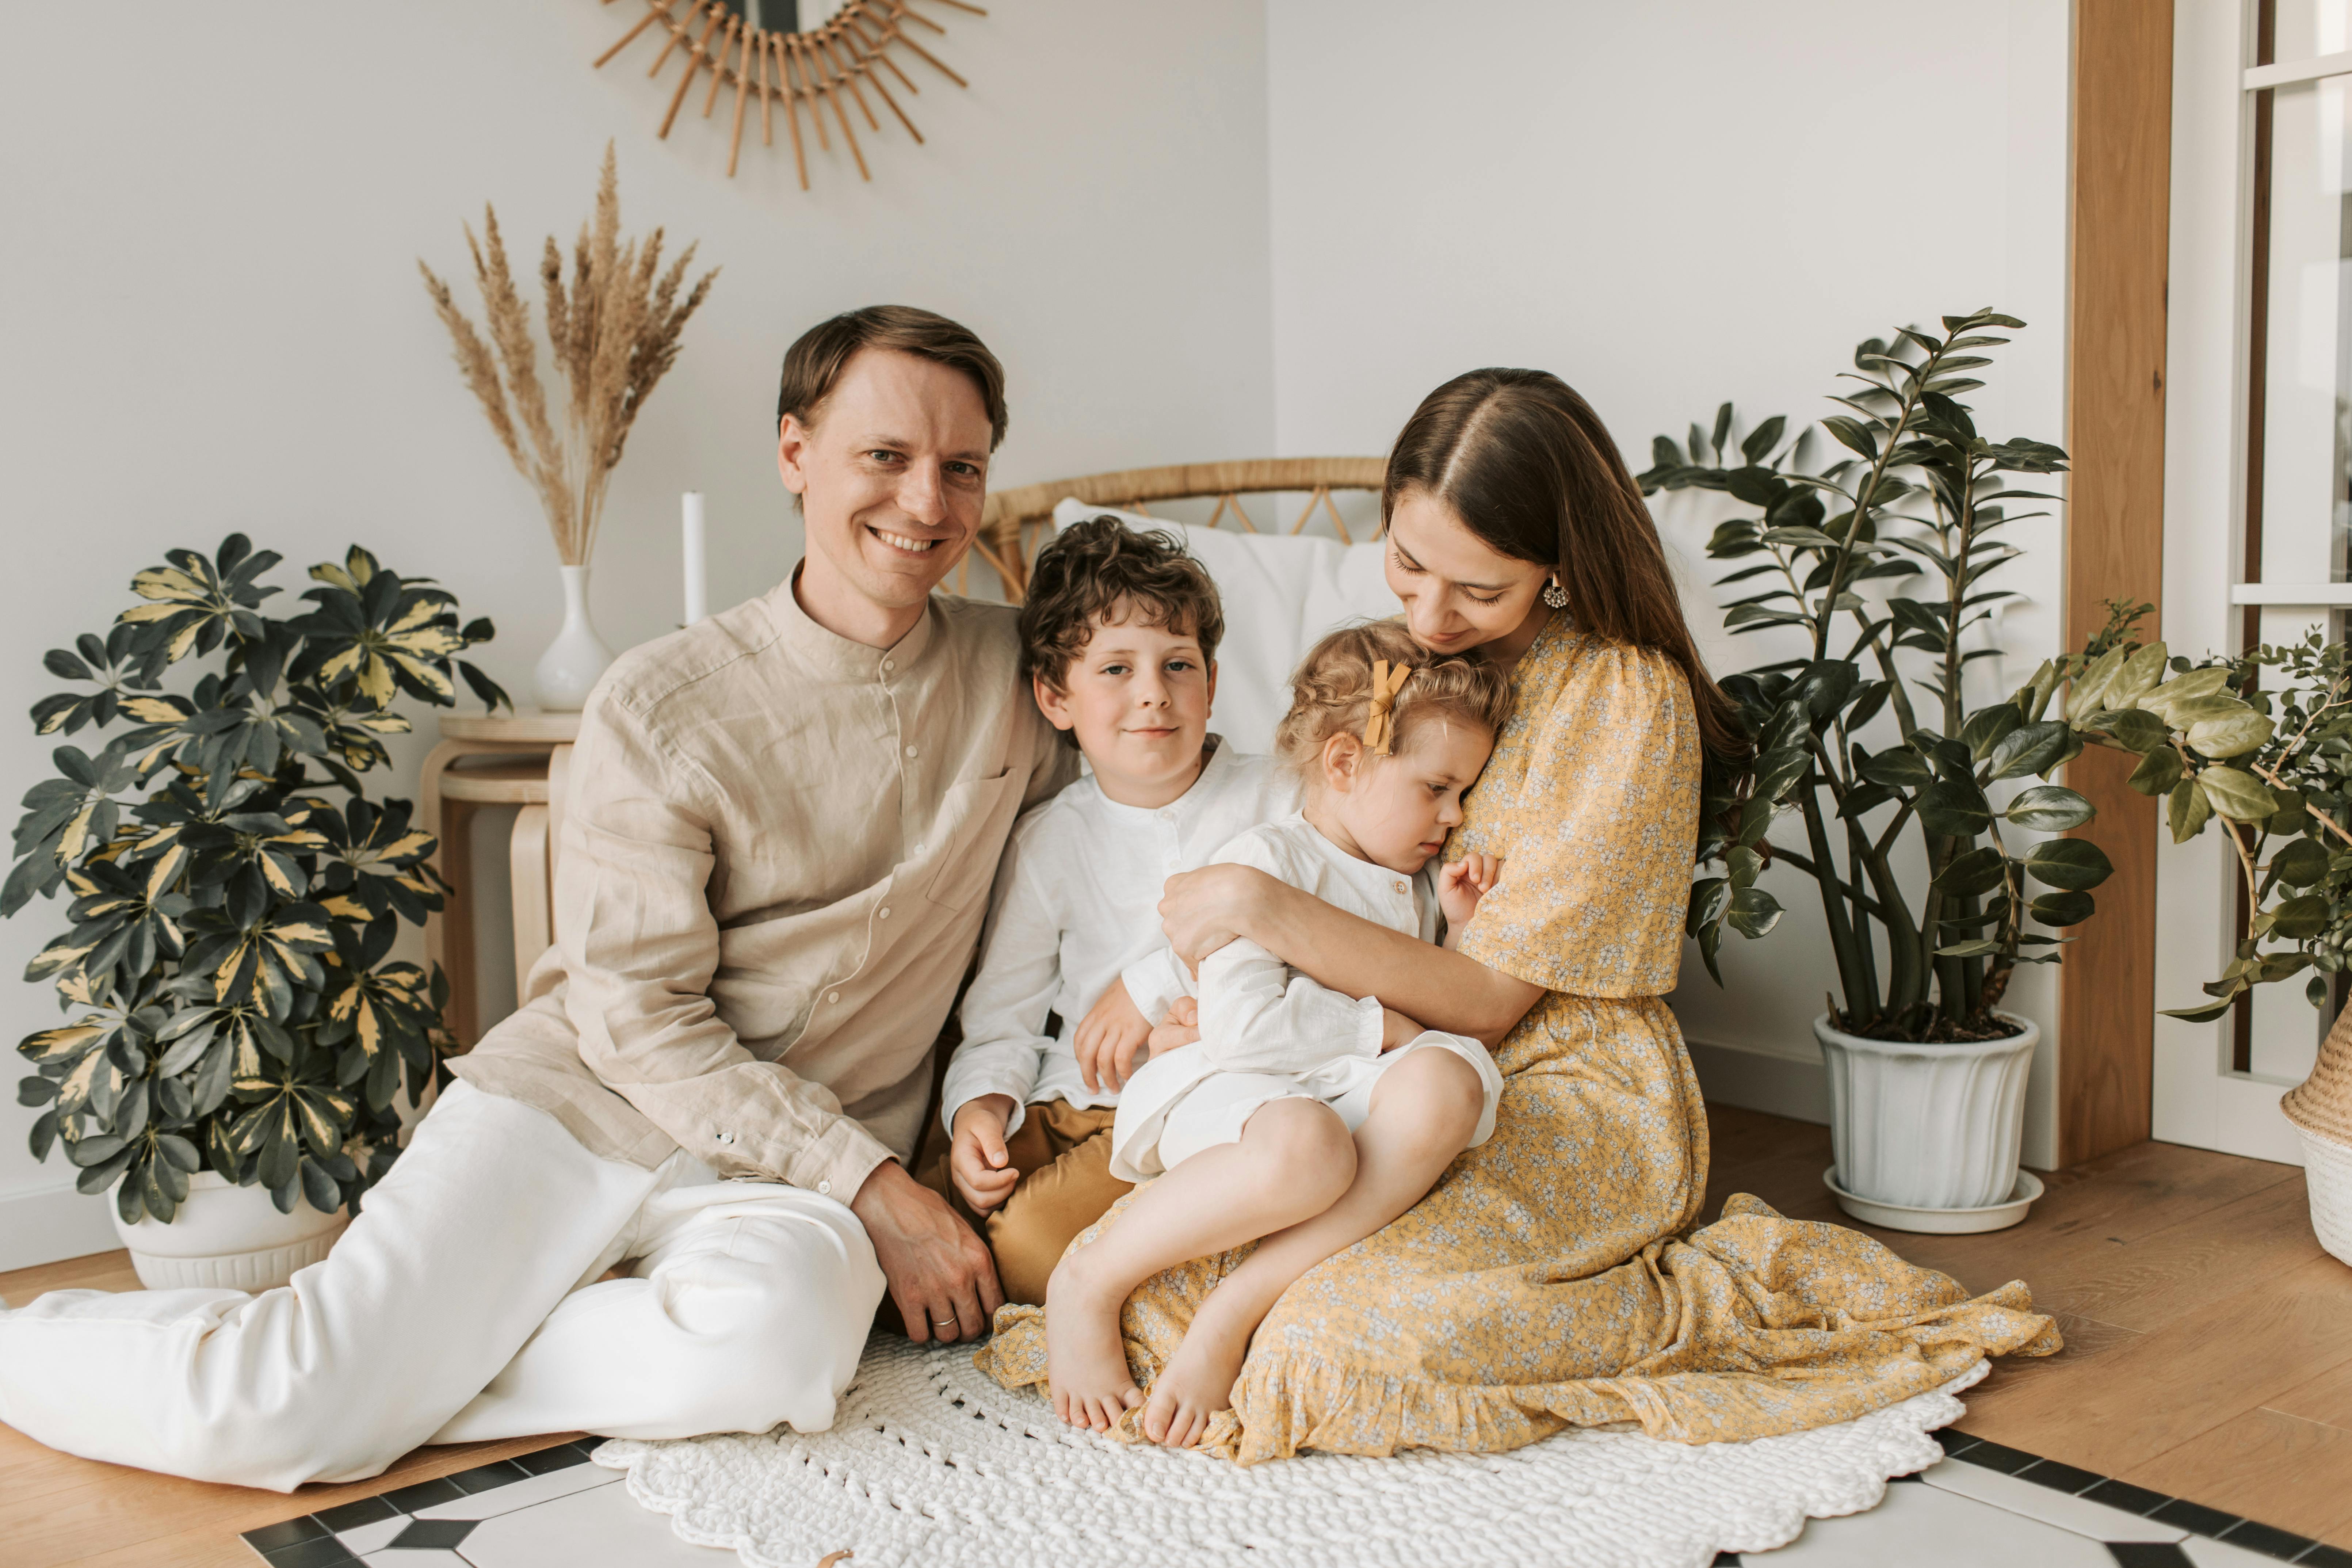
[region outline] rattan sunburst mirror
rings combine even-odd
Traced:
[[[809,160],[800,117],[805,106],[819,153],[831,153],[835,127],[863,180],[872,177],[848,108],[853,102],[872,133],[884,129],[865,91],[868,87],[919,145],[925,140],[883,76],[886,70],[909,96],[920,90],[890,53],[901,48],[961,87],[966,80],[906,32],[908,24],[940,35],[946,29],[904,0],[642,0],[646,12],[593,63],[599,69],[648,35],[661,44],[646,75],[658,79],[676,58],[684,70],[670,92],[658,135],[667,138],[698,79],[709,73],[699,113],[710,119],[724,89],[733,90],[727,174],[736,174],[749,107],[756,100],[761,142],[773,146],[778,106],[786,122],[801,189],[809,189]],[[986,10],[965,0],[921,0],[980,16]]]

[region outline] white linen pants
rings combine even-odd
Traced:
[[[259,1296],[225,1289],[52,1292],[0,1317],[0,1421],[67,1453],[206,1480],[289,1490],[307,1481],[364,1479],[421,1443],[469,1441],[566,1430],[647,1438],[827,1426],[856,1369],[886,1281],[853,1212],[835,1200],[780,1184],[720,1180],[682,1151],[654,1171],[592,1155],[546,1112],[458,1081],[445,1091],[328,1258]],[[593,1282],[625,1261],[633,1277]]]

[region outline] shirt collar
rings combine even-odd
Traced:
[[[940,610],[935,599],[927,602],[923,615],[898,643],[887,648],[877,648],[842,637],[814,621],[800,605],[794,590],[802,567],[797,563],[791,574],[765,596],[764,604],[784,646],[798,657],[819,669],[857,679],[878,679],[887,659],[895,675],[902,675],[911,669],[935,638]]]
[[[1235,748],[1214,733],[1207,737],[1208,755],[1200,773],[1184,794],[1162,807],[1151,808],[1134,806],[1115,801],[1102,791],[1098,779],[1089,771],[1087,781],[1092,785],[1097,805],[1116,820],[1141,822],[1172,814],[1175,820],[1186,821],[1205,808],[1218,793],[1236,763]]]

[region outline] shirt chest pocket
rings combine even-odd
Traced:
[[[939,858],[937,868],[925,887],[925,897],[931,902],[959,913],[987,891],[1020,804],[1022,779],[1010,770],[994,777],[968,781],[950,786],[941,803],[933,838]]]

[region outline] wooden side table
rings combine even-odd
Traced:
[[[518,986],[552,939],[551,879],[554,843],[551,813],[560,811],[562,784],[580,715],[525,710],[510,715],[447,715],[440,721],[441,742],[428,755],[420,773],[420,826],[440,841],[433,862],[450,887],[443,910],[427,918],[425,930],[428,957],[442,967],[450,989],[445,1022],[461,1047],[471,1047],[482,1031],[475,957],[475,916],[470,833],[472,814],[488,805],[520,806],[509,847]]]

